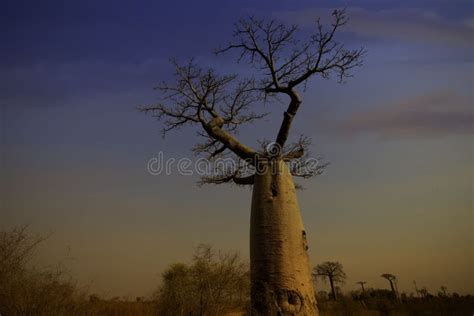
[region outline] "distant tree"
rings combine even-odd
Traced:
[[[39,268],[34,264],[34,255],[37,248],[46,238],[42,236],[35,235],[28,231],[28,227],[24,226],[6,230],[0,230],[0,315],[54,315],[79,314],[79,301],[86,301],[85,297],[78,289],[76,285],[60,266],[55,267]]]
[[[365,281],[359,281],[355,283],[358,284],[361,286],[362,293],[364,294],[365,292],[364,284],[368,283]]]
[[[341,263],[328,261],[322,263],[318,265],[313,268],[313,275],[315,279],[321,279],[324,283],[328,280],[331,287],[332,299],[337,300],[336,288],[336,284],[342,284],[345,282],[346,276],[345,272],[343,271],[343,267]]]
[[[383,274],[382,273],[381,277],[384,278],[389,281],[391,289],[392,292],[395,299],[398,299],[398,294],[396,288],[396,280],[397,280],[395,275],[387,273]]]

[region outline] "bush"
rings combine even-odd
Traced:
[[[241,310],[249,305],[249,290],[250,284],[247,264],[243,263],[237,253],[220,253],[216,254],[210,246],[201,245],[196,251],[191,264],[178,263],[170,265],[162,275],[163,284],[154,295],[157,302],[159,314],[176,316],[183,315],[220,315],[226,312]]]
[[[74,283],[60,267],[45,269],[39,269],[30,264],[34,252],[37,247],[45,238],[29,234],[26,227],[20,227],[7,231],[0,231],[0,314],[5,315],[68,315],[79,311],[83,304],[84,298]]]

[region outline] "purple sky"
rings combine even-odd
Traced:
[[[196,244],[207,241],[217,248],[237,250],[247,257],[250,191],[233,187],[196,187],[196,177],[148,175],[146,162],[163,150],[166,157],[190,157],[195,132],[187,128],[161,139],[159,123],[135,110],[136,105],[155,103],[159,95],[152,88],[173,74],[168,59],[195,57],[198,63],[225,72],[248,72],[247,64],[235,64],[230,57],[214,57],[212,50],[227,42],[237,19],[248,14],[299,24],[304,35],[311,31],[316,16],[327,22],[334,7],[346,7],[351,22],[338,36],[349,47],[364,47],[369,51],[363,67],[354,71],[354,77],[342,86],[334,80],[315,79],[310,81],[292,131],[295,138],[304,133],[313,139],[312,153],[332,162],[325,175],[302,183],[306,189],[298,193],[310,245],[312,265],[327,260],[340,260],[349,276],[345,289],[355,288],[354,282],[364,278],[372,286],[387,286],[379,275],[386,272],[398,275],[400,290],[412,291],[412,280],[435,292],[443,284],[453,291],[474,292],[472,269],[472,181],[473,177],[472,154],[473,113],[472,108],[474,15],[472,1],[264,1],[141,1],[69,1],[3,1],[1,6],[0,95],[1,113],[1,228],[29,224],[34,232],[54,232],[43,252],[42,261],[51,263],[67,254],[73,258],[68,264],[76,275],[98,293],[135,296],[148,294],[158,285],[160,272],[171,262],[188,260]],[[257,143],[254,135],[273,139],[284,107],[275,106],[269,119],[242,132],[241,138],[250,145]]]

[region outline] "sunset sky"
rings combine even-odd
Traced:
[[[366,280],[370,287],[388,287],[388,282],[380,277],[383,272],[397,275],[400,290],[414,292],[413,281],[436,294],[442,284],[451,292],[474,294],[473,257],[473,59],[474,10],[472,1],[450,0],[410,1],[373,0],[361,1],[132,1],[6,1],[1,4],[0,62],[1,190],[0,229],[28,224],[32,232],[52,235],[37,254],[44,265],[62,261],[79,280],[97,294],[135,297],[150,294],[160,282],[160,274],[170,263],[188,261],[198,243],[211,243],[216,249],[235,250],[248,259],[250,203],[251,190],[232,186],[197,186],[197,176],[149,175],[146,162],[163,151],[165,158],[193,157],[190,150],[196,139],[194,130],[186,128],[161,138],[159,122],[135,109],[139,105],[156,103],[160,94],[152,88],[172,75],[171,56],[183,61],[192,56],[200,64],[223,73],[249,73],[247,63],[235,64],[233,56],[213,56],[212,51],[228,42],[235,22],[241,17],[252,15],[300,25],[303,37],[314,29],[317,16],[328,24],[333,8],[346,7],[350,22],[337,37],[349,48],[365,47],[368,52],[363,67],[356,69],[345,84],[319,78],[310,81],[292,131],[293,139],[304,133],[312,138],[311,154],[331,163],[323,175],[309,180],[295,180],[306,188],[297,192],[308,237],[311,264],[332,260],[342,262],[348,277],[344,290],[356,289],[355,281]],[[274,113],[264,121],[246,128],[238,137],[253,147],[258,139],[274,139],[285,106],[276,104],[263,109]],[[323,283],[316,290],[328,288]]]

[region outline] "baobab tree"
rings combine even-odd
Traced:
[[[336,40],[336,32],[348,22],[344,10],[334,10],[332,26],[326,30],[317,19],[314,33],[304,41],[295,25],[288,26],[273,20],[269,21],[253,18],[242,19],[235,26],[235,31],[229,44],[217,50],[217,54],[237,53],[238,61],[247,60],[256,74],[251,78],[241,79],[235,74],[222,75],[211,69],[200,68],[193,60],[183,64],[173,61],[175,68],[174,81],[164,83],[157,88],[162,94],[162,99],[158,104],[140,107],[140,111],[149,112],[164,122],[163,134],[187,125],[197,126],[202,141],[193,148],[195,153],[205,155],[212,160],[229,156],[237,160],[236,168],[218,168],[214,174],[202,177],[201,183],[222,184],[253,185],[250,231],[251,293],[253,314],[318,315],[307,251],[306,233],[304,229],[296,196],[293,176],[307,178],[320,174],[325,166],[306,160],[309,138],[301,137],[293,143],[288,142],[292,123],[302,103],[300,89],[309,87],[311,78],[318,76],[327,79],[334,75],[342,82],[349,77],[351,69],[361,65],[364,48],[349,50]],[[236,134],[243,125],[257,121],[265,116],[258,108],[258,104],[288,101],[274,142],[259,139],[262,148],[252,148],[237,139]]]
[[[337,284],[342,284],[345,282],[346,276],[345,272],[343,271],[343,267],[341,263],[337,262],[326,261],[321,264],[317,265],[313,270],[313,275],[316,279],[320,279],[326,282],[326,279],[329,280],[330,285],[333,299],[337,301],[337,296],[335,286]]]
[[[358,284],[361,286],[362,293],[365,294],[365,291],[364,284],[368,283],[365,281],[359,281],[355,283]]]
[[[398,299],[398,293],[395,287],[396,280],[396,276],[392,274],[386,273],[384,274],[382,274],[381,277],[386,279],[388,280],[390,284],[391,290],[394,296],[394,298]]]

